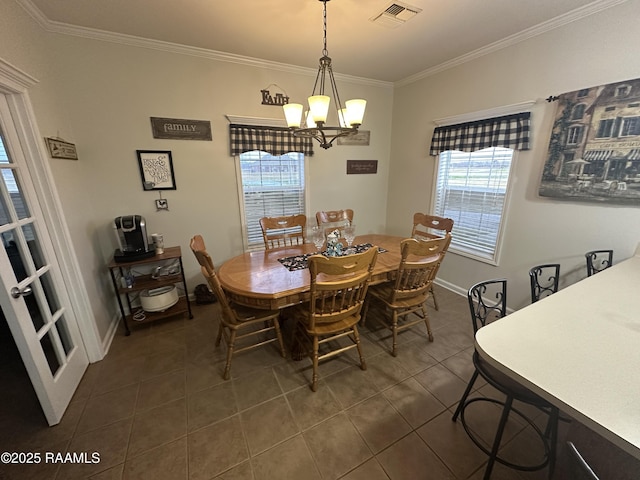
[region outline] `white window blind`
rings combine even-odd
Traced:
[[[304,153],[288,153],[284,155],[274,156],[262,151],[251,151],[239,154],[244,212],[246,244],[248,249],[263,248],[264,244],[259,223],[259,219],[266,216],[271,217],[300,214],[305,214],[305,170]]]
[[[497,261],[499,241],[505,210],[507,190],[513,155],[513,149],[498,147],[493,147],[473,152],[445,151],[439,154],[434,203],[434,214],[454,219],[450,250],[466,255],[495,262]]]

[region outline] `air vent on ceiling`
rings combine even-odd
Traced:
[[[370,19],[373,22],[380,25],[391,28],[395,28],[409,20],[422,11],[422,9],[397,2],[394,2],[381,12]]]

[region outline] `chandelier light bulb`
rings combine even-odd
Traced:
[[[346,107],[347,111],[347,119],[350,126],[358,126],[362,124],[365,111],[366,107],[366,100],[362,99],[353,99],[345,102]]]
[[[308,98],[308,102],[311,115],[314,122],[318,123],[320,122],[325,123],[327,119],[328,112],[330,101],[330,97],[325,95],[313,95]]]
[[[293,128],[298,128],[301,126],[301,122],[303,109],[303,105],[296,103],[283,104],[283,108],[286,120],[288,127]]]

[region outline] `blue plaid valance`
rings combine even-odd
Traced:
[[[257,150],[266,152],[274,156],[277,156],[292,152],[298,152],[309,156],[313,156],[313,144],[311,138],[304,138],[294,137],[293,133],[287,128],[280,127],[258,126],[231,124],[229,125],[230,149],[231,156],[235,156],[245,152]]]
[[[436,156],[444,151],[453,150],[471,152],[491,147],[503,147],[518,150],[527,150],[531,147],[529,143],[530,125],[530,111],[516,114],[445,126],[435,128],[433,135],[429,155]]]

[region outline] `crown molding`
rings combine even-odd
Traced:
[[[72,25],[50,20],[29,0],[15,0],[44,30],[49,32],[81,37],[124,45],[157,50],[175,54],[188,55],[212,60],[280,71],[307,76],[316,76],[317,69],[308,68],[217,51],[167,42]],[[344,82],[386,88],[401,87],[508,47],[620,4],[629,0],[597,0],[589,4],[571,11],[565,14],[488,45],[395,82],[389,82],[335,73],[335,78]]]
[[[193,56],[201,58],[259,68],[266,68],[279,71],[313,77],[317,75],[317,69],[303,67],[251,57],[243,56],[229,53],[139,37],[131,35],[110,32],[102,30],[78,26],[50,20],[29,0],[16,0],[36,21],[47,32],[80,37],[123,45],[156,50],[176,54]],[[335,78],[341,81],[356,84],[393,89],[393,82],[389,82],[342,74],[334,73]]]
[[[493,43],[413,75],[394,83],[394,86],[404,86],[425,78],[455,67],[489,54],[522,42],[526,40],[571,23],[609,8],[626,2],[628,0],[597,0],[589,4],[571,11],[565,14],[546,22],[542,23]]]

